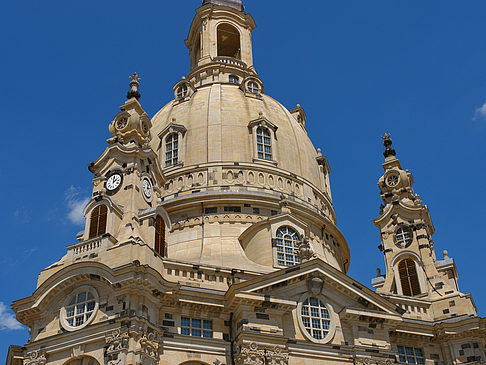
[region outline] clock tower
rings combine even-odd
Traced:
[[[110,235],[112,239],[121,242],[133,240],[149,244],[153,241],[153,236],[143,224],[145,216],[154,216],[161,207],[157,208],[157,201],[160,197],[160,189],[164,182],[164,178],[160,166],[157,162],[157,156],[150,146],[152,136],[150,130],[152,123],[139,102],[141,96],[138,90],[140,79],[136,73],[130,77],[130,90],[127,94],[127,101],[120,107],[121,111],[115,116],[108,128],[113,137],[107,140],[109,145],[101,156],[89,165],[89,169],[94,175],[92,201],[85,207],[84,215],[91,218],[87,220],[83,239],[88,239],[96,237],[104,233]],[[150,219],[148,226],[154,226],[154,219]],[[161,215],[166,216],[165,212],[160,211]]]
[[[408,297],[412,300],[430,302],[430,308],[429,315],[434,319],[442,319],[459,315],[476,315],[476,309],[469,294],[461,293],[457,284],[458,274],[454,260],[448,256],[448,252],[444,250],[442,260],[436,257],[432,236],[435,231],[428,208],[414,191],[413,186],[414,181],[411,172],[402,168],[395,151],[392,147],[392,141],[389,134],[385,134],[383,138],[385,149],[384,153],[385,161],[382,165],[385,171],[378,183],[383,203],[380,208],[380,216],[373,221],[380,231],[381,242],[379,249],[383,253],[387,272],[383,276],[378,268],[378,276],[371,282],[378,292],[391,297],[399,296]]]

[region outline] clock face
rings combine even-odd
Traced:
[[[148,199],[152,198],[152,185],[148,179],[146,178],[145,178],[142,183],[142,188],[144,196]]]
[[[122,176],[118,173],[114,173],[116,174],[111,175],[106,182],[106,189],[109,191],[113,191],[117,189],[120,186],[122,181]]]

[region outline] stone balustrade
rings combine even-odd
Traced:
[[[105,234],[88,240],[83,241],[67,246],[68,255],[74,259],[78,259],[98,252],[109,247],[115,243],[116,243],[116,239],[109,234]]]
[[[233,66],[235,66],[243,68],[247,68],[247,67],[246,63],[238,59],[231,57],[222,56],[218,56],[213,59],[214,62],[218,62],[227,64]]]

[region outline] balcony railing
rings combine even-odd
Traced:
[[[95,253],[96,253],[109,247],[116,243],[116,239],[109,234],[105,234],[100,236],[71,245],[67,247],[68,252],[68,256],[75,258],[81,257]]]
[[[218,62],[223,63],[230,65],[239,67],[243,68],[247,68],[247,67],[246,63],[238,59],[232,57],[222,56],[218,56],[213,59],[214,62]]]

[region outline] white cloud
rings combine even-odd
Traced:
[[[68,213],[67,217],[73,224],[80,225],[84,224],[85,220],[83,213],[84,208],[90,199],[86,197],[86,198],[81,196],[80,188],[74,186],[70,186],[67,190],[65,194],[66,196],[65,200],[68,208]]]
[[[7,307],[3,302],[0,302],[0,330],[19,330],[23,329],[22,325],[15,319],[14,315]]]
[[[477,108],[476,107],[475,114],[473,120],[484,119],[486,119],[486,101],[481,107]]]

